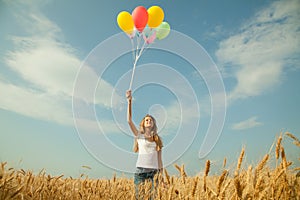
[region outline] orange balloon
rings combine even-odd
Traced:
[[[150,7],[147,11],[148,11],[149,18],[148,21],[148,25],[150,28],[154,28],[157,27],[163,22],[164,18],[164,12],[162,8],[158,6],[154,6]]]

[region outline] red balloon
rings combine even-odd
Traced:
[[[142,6],[139,6],[135,8],[132,13],[132,18],[134,22],[134,24],[136,28],[139,32],[142,32],[146,25],[147,25],[148,19],[148,13],[146,8]]]

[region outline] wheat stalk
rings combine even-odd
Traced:
[[[192,193],[192,197],[194,197],[196,192],[197,187],[199,179],[199,177],[196,177],[196,178],[193,183]]]
[[[276,160],[280,159],[279,158],[279,154],[281,146],[282,136],[281,134],[277,141],[276,145],[275,154]]]
[[[294,140],[294,144],[299,147],[300,147],[300,140],[295,136],[291,133],[289,132],[284,133],[289,137],[293,139]]]
[[[239,171],[241,167],[242,162],[244,157],[245,152],[245,148],[243,147],[240,154],[237,165],[235,173],[235,175],[238,175]]]
[[[210,170],[210,160],[208,160],[206,161],[205,174],[204,172],[205,176],[207,176]]]
[[[221,175],[218,180],[217,185],[217,196],[219,196],[220,195],[221,187],[226,178],[226,177],[228,173],[228,171],[227,170],[223,170],[222,174]]]
[[[287,169],[288,165],[286,157],[284,148],[282,146],[281,149],[281,155],[283,167],[285,170]]]
[[[226,162],[227,164],[226,156],[223,161],[223,168],[227,167],[226,166]]]
[[[240,200],[242,197],[243,192],[243,188],[240,181],[239,176],[235,176],[234,179],[234,184],[236,192],[237,195]]]
[[[269,154],[266,154],[259,164],[258,165],[256,169],[257,169],[257,172],[263,171],[262,170],[266,164],[269,158]]]
[[[164,168],[164,172],[166,179],[167,184],[170,185],[170,177],[167,170]]]
[[[203,180],[203,190],[206,191],[207,189],[207,183],[206,178],[208,175],[210,168],[210,160],[208,160],[207,159],[206,164]]]

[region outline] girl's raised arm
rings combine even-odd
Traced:
[[[129,91],[126,91],[126,95],[128,103],[127,112],[127,121],[129,125],[131,130],[136,137],[138,135],[138,131],[134,124],[132,120],[132,101],[131,90],[127,90]]]

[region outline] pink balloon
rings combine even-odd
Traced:
[[[145,35],[143,36],[146,43],[149,44],[153,43],[156,38],[156,32],[154,29],[154,31],[149,37],[148,35],[148,39]]]
[[[139,6],[135,8],[132,13],[132,18],[134,22],[134,24],[136,28],[139,32],[142,32],[146,25],[147,25],[148,19],[148,13],[146,8],[142,6]]]

